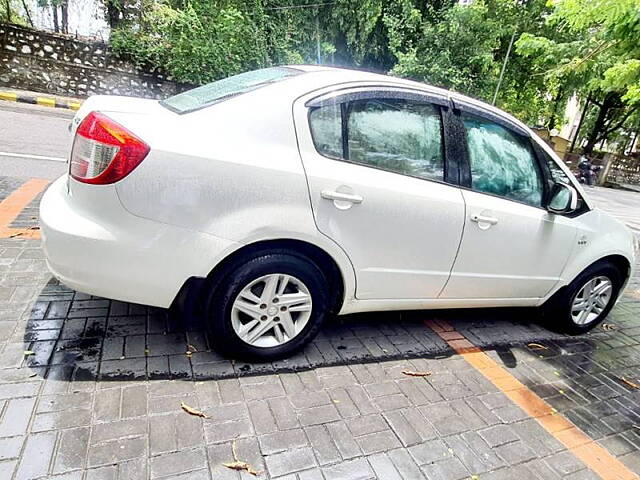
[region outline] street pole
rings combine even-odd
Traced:
[[[516,31],[514,31],[511,37],[507,52],[506,53],[502,67],[498,83],[492,101],[492,105],[495,105],[499,91],[500,90],[506,68],[510,54],[516,35]]]

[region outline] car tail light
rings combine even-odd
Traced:
[[[71,153],[70,168],[70,175],[79,182],[94,184],[110,184],[118,181],[125,177],[139,165],[149,152],[149,146],[131,132],[102,113],[96,112],[90,112],[77,129]]]

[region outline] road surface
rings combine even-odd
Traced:
[[[67,169],[67,158],[70,146],[71,138],[68,126],[75,113],[69,110],[44,107],[0,101],[0,160],[0,175],[14,177],[34,177],[54,179],[63,174]]]

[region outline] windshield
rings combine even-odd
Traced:
[[[238,95],[260,87],[266,84],[282,80],[288,77],[300,74],[302,71],[286,67],[272,67],[240,74],[210,83],[173,96],[161,102],[162,105],[178,113],[184,113],[198,109],[232,96]]]

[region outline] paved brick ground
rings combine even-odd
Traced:
[[[163,310],[96,298],[70,290],[50,278],[37,240],[14,238],[0,240],[0,479],[62,478],[67,479],[226,479],[255,478],[221,465],[232,460],[234,441],[238,457],[261,472],[258,478],[291,479],[427,478],[432,479],[586,479],[598,477],[423,324],[425,319],[443,318],[630,468],[640,475],[640,392],[622,379],[640,383],[640,292],[637,277],[607,321],[616,329],[600,329],[582,337],[568,337],[547,331],[529,310],[426,312],[358,315],[336,319],[301,355],[273,364],[248,364],[226,360],[210,350],[200,325],[178,325]],[[180,409],[181,402],[206,412],[208,419],[192,417]],[[0,180],[0,198],[21,183]],[[432,375],[422,378],[406,377],[402,370],[431,371]],[[32,220],[33,210],[22,213],[23,221]],[[535,341],[546,349],[526,346]]]

